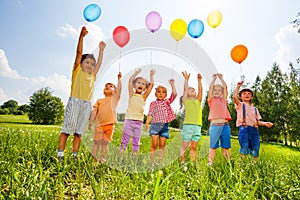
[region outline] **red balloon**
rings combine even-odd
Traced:
[[[245,60],[248,54],[248,50],[246,46],[242,45],[238,45],[234,47],[233,48],[231,51],[231,56],[232,60],[240,64]]]
[[[122,26],[119,26],[115,28],[113,32],[113,37],[114,41],[118,46],[122,48],[123,47],[128,43],[130,39],[130,35],[126,27]]]

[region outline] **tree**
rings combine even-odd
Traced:
[[[9,100],[9,101],[2,103],[4,104],[0,107],[3,109],[7,108],[8,110],[9,108],[9,113],[11,114],[15,112],[18,108],[18,102],[14,100]]]
[[[295,20],[294,20],[289,23],[292,23],[294,28],[298,29],[298,33],[300,33],[300,12],[298,12]],[[298,58],[296,59],[297,63],[300,63],[300,58]]]
[[[202,132],[207,132],[208,134],[209,127],[209,123],[208,119],[209,113],[209,108],[207,100],[208,96],[208,91],[205,98],[205,100],[202,111],[202,126],[201,128]]]
[[[28,112],[28,116],[31,121],[36,124],[58,124],[62,123],[64,111],[64,106],[60,98],[58,97],[52,96],[52,92],[47,88],[42,88],[33,94],[30,98],[29,108]]]

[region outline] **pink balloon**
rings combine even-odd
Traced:
[[[155,11],[151,11],[146,17],[145,21],[146,25],[147,28],[153,33],[158,30],[159,30],[159,27],[160,29],[162,23],[162,19],[159,13]]]
[[[127,29],[127,28],[123,26],[119,26],[115,28],[113,32],[113,39],[118,46],[122,48],[123,47],[129,42],[130,38],[130,34]]]

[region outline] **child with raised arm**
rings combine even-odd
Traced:
[[[210,148],[208,157],[208,161],[210,166],[212,165],[216,154],[216,150],[220,145],[222,148],[222,152],[225,159],[230,160],[230,150],[231,146],[230,139],[230,127],[228,121],[231,120],[231,117],[227,107],[227,96],[228,94],[227,85],[223,79],[222,74],[214,74],[211,82],[209,88],[208,97],[207,102],[208,100],[208,105],[210,109],[208,120],[210,121],[209,133],[210,137]],[[222,85],[216,84],[214,83],[218,77]]]
[[[150,150],[152,165],[155,166],[155,162],[156,152],[157,147],[159,144],[159,154],[160,162],[163,161],[164,155],[164,151],[166,143],[166,139],[170,138],[169,133],[168,123],[174,120],[175,116],[173,111],[170,105],[175,99],[177,95],[174,83],[174,79],[170,79],[169,82],[171,86],[172,90],[170,97],[166,100],[167,95],[167,91],[166,87],[162,86],[158,86],[155,90],[155,95],[157,99],[150,104],[149,111],[146,122],[145,129],[148,132],[149,124],[151,123],[149,134],[152,138]]]
[[[150,70],[150,84],[146,79],[142,77],[136,77],[141,71],[141,69],[136,69],[136,70],[129,80],[128,85],[129,98],[128,105],[125,117],[124,125],[122,134],[122,138],[120,148],[121,156],[125,152],[130,141],[132,135],[132,152],[135,156],[138,153],[140,145],[140,140],[142,131],[142,127],[144,116],[144,109],[145,103],[154,85],[154,78],[155,71],[154,69]]]
[[[255,162],[258,160],[260,147],[260,141],[258,129],[258,126],[265,126],[269,128],[274,124],[270,122],[265,122],[261,121],[261,116],[257,108],[253,106],[251,101],[253,98],[253,92],[251,89],[247,88],[240,90],[241,85],[242,86],[243,82],[238,82],[236,89],[235,89],[233,98],[237,114],[236,126],[239,128],[239,132],[238,136],[240,147],[239,152],[243,160],[247,154],[251,154]]]
[[[81,30],[78,42],[75,61],[73,67],[72,76],[71,93],[67,103],[65,111],[64,120],[61,133],[59,137],[57,157],[61,160],[65,159],[64,158],[64,151],[66,144],[67,139],[70,134],[74,134],[72,154],[75,160],[78,158],[78,153],[81,141],[81,137],[84,133],[86,125],[91,113],[92,108],[91,103],[91,99],[93,94],[94,88],[94,84],[96,77],[101,65],[103,57],[103,52],[106,45],[103,41],[99,43],[99,49],[100,47],[97,64],[93,54],[82,54],[83,48],[83,39],[87,34],[88,32],[84,26],[83,26]]]
[[[91,115],[88,127],[91,131],[92,124],[96,119],[96,124],[93,137],[94,141],[92,150],[92,154],[95,160],[97,160],[101,163],[106,162],[106,157],[108,150],[108,144],[112,141],[113,133],[115,126],[116,121],[117,123],[116,110],[120,97],[122,88],[121,79],[122,75],[120,71],[118,75],[118,80],[117,87],[112,83],[106,83],[103,92],[105,97],[97,100],[93,107],[94,107],[93,111]],[[100,157],[101,158],[97,159],[97,155],[100,147]]]
[[[198,84],[198,91],[196,92],[194,88],[188,86],[188,82],[191,74],[184,71],[182,74],[185,80],[184,85],[184,92],[182,101],[184,105],[185,111],[185,115],[182,130],[182,143],[180,151],[180,157],[181,165],[185,164],[186,156],[186,150],[190,145],[190,157],[192,161],[196,161],[197,157],[196,154],[197,146],[201,136],[202,116],[202,110],[201,106],[202,96],[202,81],[201,83],[202,78],[201,74],[197,74]]]

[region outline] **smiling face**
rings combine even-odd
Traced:
[[[164,100],[166,98],[167,94],[167,89],[166,88],[162,86],[158,86],[156,89],[155,95],[158,100]]]
[[[244,102],[251,102],[251,101],[253,98],[252,92],[248,91],[244,91],[240,93],[240,99]]]
[[[223,94],[223,87],[220,85],[214,85],[213,88],[212,95],[215,97],[221,97]]]
[[[136,93],[139,94],[140,94],[146,90],[147,86],[147,82],[144,78],[140,77],[139,77],[135,79],[134,82],[134,88]]]
[[[86,58],[81,62],[81,66],[83,70],[84,71],[90,73],[94,70],[95,66],[95,60],[91,58],[88,57]]]

